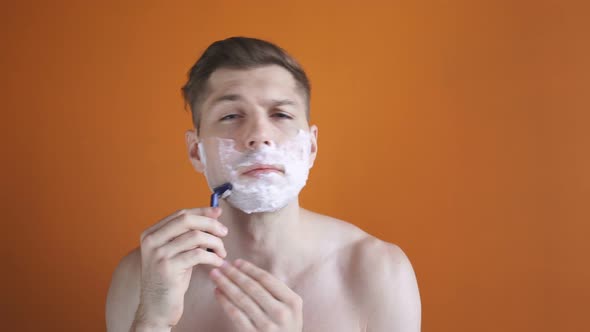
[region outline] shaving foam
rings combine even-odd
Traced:
[[[217,138],[209,138],[205,139],[207,145],[217,149],[218,165],[212,154],[206,156],[203,142],[198,143],[201,159],[205,166],[205,175],[210,188],[214,188],[220,184],[228,182],[232,184],[233,188],[227,200],[231,205],[247,213],[273,212],[283,208],[297,197],[307,181],[310,167],[311,136],[307,131],[299,130],[298,134],[279,145],[270,145],[263,144],[257,150],[240,152],[236,148],[236,143],[233,139]],[[240,170],[257,164],[261,164],[277,166],[284,169],[284,173],[276,172],[263,173],[254,177],[241,175]]]

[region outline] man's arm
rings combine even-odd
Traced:
[[[141,259],[139,250],[134,250],[122,259],[114,271],[111,282],[106,301],[106,323],[108,332],[129,332],[135,316],[139,303],[140,283],[140,263]]]
[[[363,260],[361,264],[364,276],[360,279],[364,282],[362,300],[367,311],[367,319],[366,332],[419,332],[421,328],[421,304],[419,291],[415,274],[410,261],[401,248],[396,245],[373,238],[363,244],[359,258]]]

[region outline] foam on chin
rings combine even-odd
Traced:
[[[230,182],[233,186],[231,194],[227,199],[230,204],[248,214],[266,212],[274,212],[283,208],[298,197],[299,193],[305,185],[309,174],[311,146],[310,134],[301,129],[296,136],[276,147],[271,147],[264,145],[258,150],[252,153],[238,151],[235,147],[235,141],[231,139],[210,138],[216,142],[221,169],[221,179],[213,179],[211,170],[205,161],[205,174],[210,187],[214,188],[217,183],[211,182]],[[247,167],[256,164],[281,165],[284,169],[284,174],[275,172],[263,173],[254,177],[241,175],[237,170],[242,167]],[[203,161],[207,160],[201,142],[199,148]]]

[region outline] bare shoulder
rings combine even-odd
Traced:
[[[330,217],[319,215],[314,215],[313,221],[318,223],[325,242],[337,243],[340,279],[345,280],[351,302],[356,304],[365,322],[365,332],[416,332],[421,330],[421,303],[416,276],[409,258],[400,246],[382,240],[367,233],[358,227],[350,223]]]
[[[369,234],[357,226],[349,222],[328,216],[305,210],[305,212],[313,225],[318,228],[318,234],[321,234],[322,239],[335,238],[339,243],[347,248],[346,253],[352,264],[361,269],[365,267],[358,264],[363,264],[367,267],[379,262],[381,259],[385,263],[400,262],[408,259],[400,247],[394,244],[383,241]]]
[[[338,247],[339,258],[346,262],[347,269],[345,273],[350,274],[356,279],[374,284],[379,283],[385,283],[389,284],[403,273],[413,272],[412,266],[406,254],[398,245],[384,241],[366,232],[357,226],[346,221],[308,211],[306,211],[316,228],[318,236],[324,243],[331,243]]]
[[[141,260],[141,254],[139,248],[135,248],[122,258],[115,269],[113,273],[106,301],[106,315],[107,331],[113,332],[124,331],[129,331],[139,303]]]
[[[306,210],[304,210],[305,218],[311,222],[308,223],[316,229],[314,233],[318,235],[323,243],[330,243],[340,247],[346,247],[365,238],[370,235],[352,223],[328,216]]]
[[[416,276],[412,265],[407,255],[398,245],[384,241],[372,236],[368,236],[357,243],[351,253],[350,271],[351,275],[351,287],[355,297],[362,306],[367,318],[367,331],[420,331],[421,311],[421,303]]]
[[[402,277],[403,274],[414,270],[408,257],[402,249],[398,245],[384,241],[368,234],[367,236],[357,243],[355,245],[351,252],[351,266],[358,274],[361,280],[365,281],[370,285],[382,286],[384,284],[391,286]]]

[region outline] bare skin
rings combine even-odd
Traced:
[[[221,210],[199,209],[177,212],[150,227],[142,234],[141,245],[122,259],[115,271],[107,299],[106,315],[108,331],[328,331],[392,331],[415,332],[420,330],[420,299],[414,271],[407,257],[398,246],[379,240],[349,223],[308,211],[300,207],[296,198],[281,210],[274,212],[246,214],[222,200]],[[317,127],[307,125],[303,99],[290,73],[277,65],[246,70],[217,69],[209,79],[209,94],[203,103],[201,132],[199,137],[193,130],[186,132],[188,155],[196,171],[203,172],[205,167],[196,144],[206,137],[230,138],[240,144],[239,149],[256,149],[259,145],[280,142],[295,128],[312,133],[311,167],[317,153]],[[272,100],[290,100],[286,105],[272,106]],[[215,153],[209,148],[206,159],[215,159]],[[226,95],[233,95],[220,103],[215,101]],[[223,233],[221,224],[230,229],[228,234]]]
[[[400,248],[372,237],[351,224],[301,209],[301,223],[305,225],[311,237],[303,241],[306,259],[300,259],[296,256],[284,262],[284,268],[279,271],[276,264],[259,262],[259,266],[278,276],[303,299],[303,331],[419,331],[420,321],[420,305],[418,291],[410,264]],[[214,266],[200,265],[195,268],[184,300],[185,306],[182,318],[172,331],[238,331],[214,297],[214,284],[209,275]],[[115,277],[122,280],[113,280],[113,285],[119,284],[120,289],[111,288],[109,293],[111,310],[109,331],[128,331],[134,319],[140,296],[140,271],[141,259],[138,247],[122,260]],[[386,311],[393,315],[396,311],[405,316],[407,326],[398,330],[383,330],[367,328],[374,306],[387,305],[389,297],[395,297],[401,294],[408,295],[403,300],[406,306],[389,306]],[[232,261],[236,258],[255,260],[248,256],[240,255],[228,248],[227,260]],[[405,278],[400,277],[387,280],[382,274],[385,269],[392,276],[406,274]],[[400,293],[395,291],[395,287],[405,287],[405,291]],[[293,271],[291,278],[287,270]],[[389,317],[380,317],[383,321]]]

